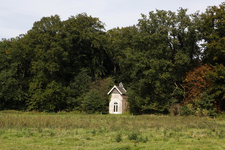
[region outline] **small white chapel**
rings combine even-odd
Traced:
[[[113,87],[107,94],[111,96],[110,98],[109,109],[109,114],[122,114],[126,109],[128,102],[127,104],[126,98],[127,100],[126,92],[125,88],[124,88],[122,83],[120,83],[119,86],[114,85]]]

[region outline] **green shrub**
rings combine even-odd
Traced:
[[[202,100],[198,102],[200,103],[199,104],[202,109],[202,115],[205,116],[209,116],[207,115],[214,116],[216,115],[215,110],[213,107],[213,103],[215,99],[214,100],[214,95],[211,95],[206,92],[203,92],[201,96]]]
[[[1,129],[0,132],[0,136],[4,134],[5,132],[6,131]]]
[[[96,129],[92,130],[92,134],[95,135],[96,135],[96,130],[94,130]]]
[[[218,137],[220,138],[224,138],[225,136],[225,131],[223,129],[219,132],[218,133]]]
[[[202,116],[206,116],[210,115],[211,116],[215,116],[216,114],[214,107],[213,109],[214,96],[209,94],[208,94],[207,90],[206,92],[203,92],[199,98],[194,99],[192,104],[185,103],[184,106],[181,107],[181,115],[195,115],[199,117]]]
[[[55,136],[55,132],[51,131],[49,131],[49,136],[54,137]]]
[[[149,142],[148,141],[148,137],[146,136],[144,140],[143,138],[143,143]]]
[[[80,113],[82,109],[82,107],[81,106],[84,99],[85,93],[87,93],[90,89],[89,85],[91,81],[91,77],[88,75],[86,71],[82,70],[81,72],[70,81],[69,85],[66,89],[68,95],[66,99],[67,109],[67,111],[73,111],[73,113]]]
[[[148,141],[148,137],[146,135],[145,139],[143,136],[139,136],[138,138],[137,136],[136,143],[142,142],[145,143]]]
[[[114,150],[131,150],[130,146],[122,146],[124,147],[115,148]]]
[[[195,110],[195,114],[198,118],[199,117],[201,116],[201,112],[200,108],[197,108],[196,112]]]
[[[132,133],[128,135],[128,139],[131,140],[137,140],[138,136],[139,135],[135,132],[132,132]]]
[[[190,104],[186,103],[181,107],[180,111],[181,109],[181,115],[186,115],[184,116],[193,115],[195,111],[193,108],[193,104]]]
[[[117,143],[118,141],[118,143],[122,141],[122,137],[120,131],[119,134],[118,132],[115,139]]]
[[[102,110],[103,105],[102,101],[103,101],[101,96],[97,90],[93,89],[92,90],[91,89],[89,93],[86,93],[88,94],[84,97],[83,106],[83,110],[87,113],[92,114],[90,113],[101,112]]]
[[[208,116],[209,115],[209,111],[207,109],[203,109],[202,112],[203,117],[204,116]]]
[[[38,127],[38,132],[41,133],[43,132],[43,129],[40,127]]]

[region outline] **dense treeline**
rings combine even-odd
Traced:
[[[123,82],[128,91],[129,111],[135,113],[171,113],[176,114],[180,113],[184,115],[193,114],[207,114],[212,115],[216,112],[220,112],[225,110],[225,60],[224,42],[225,40],[225,2],[217,6],[208,7],[205,12],[201,14],[197,13],[189,15],[186,9],[181,8],[176,12],[160,10],[152,11],[147,15],[142,14],[142,18],[138,20],[137,25],[123,28],[116,28],[105,32],[104,25],[98,18],[94,18],[84,13],[76,16],[72,16],[65,21],[61,21],[59,16],[44,17],[39,21],[35,22],[31,30],[24,35],[10,39],[1,39],[0,44],[0,109],[32,110],[43,111],[84,111],[88,113],[99,112],[108,112],[108,105],[109,99],[107,95],[108,90],[115,84]]]

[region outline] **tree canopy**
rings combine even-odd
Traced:
[[[63,22],[58,15],[48,17],[44,17],[39,21],[34,22],[33,27],[26,34],[10,39],[2,39],[0,42],[0,110],[9,109],[47,111],[55,112],[63,110],[68,111],[75,111],[91,113],[108,111],[108,101],[107,91],[115,84],[123,82],[128,92],[129,111],[133,113],[168,113],[170,106],[177,104],[184,105],[188,104],[195,105],[203,109],[214,110],[215,108],[220,112],[225,110],[224,59],[225,55],[224,46],[224,26],[225,4],[224,2],[217,6],[210,6],[202,13],[187,14],[187,9],[180,8],[175,12],[162,10],[150,11],[148,15],[142,14],[136,25],[120,28],[116,28],[106,31],[105,26],[99,19],[83,13],[70,17]],[[200,102],[195,103],[197,98]]]

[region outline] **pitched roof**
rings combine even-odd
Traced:
[[[115,86],[107,93],[109,95],[115,88],[121,95],[125,95],[126,94],[126,90],[124,88],[117,86],[113,85]]]

